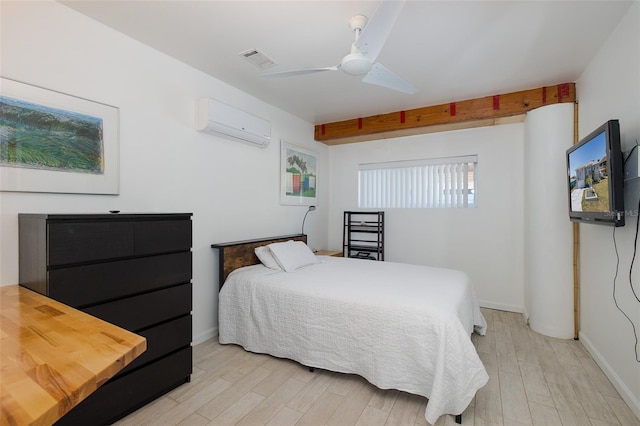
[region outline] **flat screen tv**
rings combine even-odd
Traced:
[[[574,221],[615,226],[625,226],[625,217],[623,195],[624,175],[619,126],[618,120],[610,120],[599,127],[575,145],[566,151],[568,172],[569,206],[570,221]]]

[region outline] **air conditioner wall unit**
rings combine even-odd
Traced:
[[[211,134],[223,135],[251,143],[262,147],[266,147],[270,141],[270,133],[271,129],[270,122],[264,119],[248,113],[231,106],[210,98],[202,98],[197,101],[196,116],[196,129]]]

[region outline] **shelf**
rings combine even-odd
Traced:
[[[378,252],[380,248],[376,247],[372,247],[358,246],[354,246],[352,245],[349,250],[352,251],[361,251]]]
[[[384,261],[384,212],[380,211],[376,212],[366,212],[344,211],[344,218],[343,243],[343,256],[364,259],[370,259]]]
[[[351,232],[366,233],[378,233],[379,231],[377,227],[363,227],[362,225],[358,225],[356,226],[351,226]]]

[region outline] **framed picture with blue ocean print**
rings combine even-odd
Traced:
[[[119,193],[119,111],[116,107],[1,77],[0,84],[0,191],[97,194],[110,194],[115,195]]]
[[[286,205],[317,205],[318,173],[318,158],[317,153],[281,140],[281,187],[280,192],[281,197],[280,202]]]

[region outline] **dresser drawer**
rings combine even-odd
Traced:
[[[175,220],[110,221],[94,222],[50,222],[48,232],[49,246],[56,248],[49,251],[49,266],[53,266],[96,261],[107,259],[166,253],[190,250],[192,243],[192,220]]]
[[[190,314],[171,321],[146,329],[136,332],[147,339],[147,348],[145,352],[137,358],[130,364],[117,374],[120,375],[164,356],[169,353],[173,352],[180,348],[190,346],[192,333],[192,318]]]
[[[131,259],[112,262],[107,262],[74,267],[57,269],[49,271],[49,297],[74,307],[83,307],[115,299],[187,282],[192,279],[192,253],[189,251],[180,253]]]
[[[128,257],[134,255],[134,227],[132,222],[102,221],[104,222],[50,222],[48,228],[48,266],[54,266],[75,263],[86,262],[104,259]]]
[[[90,425],[94,426],[111,424],[115,421],[181,384],[187,382],[192,371],[192,347],[187,347],[143,368],[133,371],[129,374],[110,380],[99,388],[57,422],[55,426],[70,425]]]
[[[126,329],[134,332],[177,317],[190,313],[192,306],[192,283],[180,285],[152,292],[82,309],[85,312]]]
[[[135,254],[140,255],[155,254],[189,250],[192,245],[192,224],[191,220],[167,220],[163,221],[140,221],[135,223]]]

